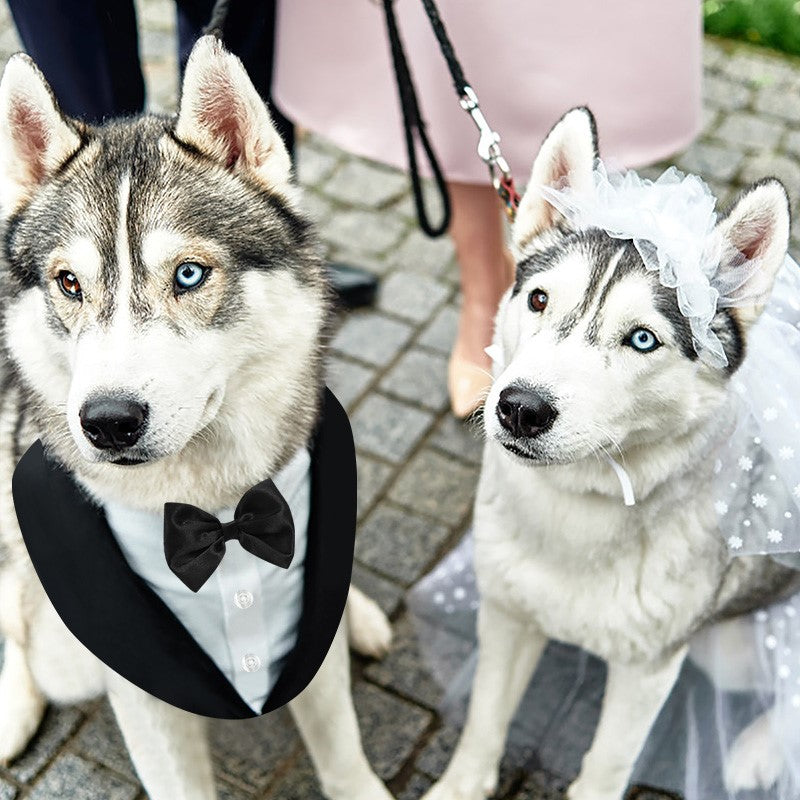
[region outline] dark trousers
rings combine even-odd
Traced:
[[[91,122],[140,113],[144,106],[144,84],[139,56],[137,24],[133,0],[7,0],[25,48],[45,75],[65,113]],[[225,45],[242,60],[257,90],[270,104],[273,118],[291,153],[294,145],[294,125],[272,106],[270,89],[272,80],[276,0],[231,0],[223,32]],[[180,67],[182,72],[193,44],[210,18],[213,0],[176,0],[178,16],[178,48]]]

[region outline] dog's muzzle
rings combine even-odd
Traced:
[[[539,435],[551,427],[558,414],[556,409],[547,398],[535,390],[527,387],[512,384],[501,391],[496,408],[496,415],[503,428],[517,438],[532,438]]]

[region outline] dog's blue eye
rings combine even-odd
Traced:
[[[183,262],[177,269],[175,273],[175,283],[178,291],[187,291],[198,287],[204,280],[209,270],[205,267],[195,262]]]
[[[653,332],[645,328],[637,328],[627,338],[626,343],[639,352],[650,352],[656,349],[661,344]]]

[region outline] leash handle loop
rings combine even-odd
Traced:
[[[420,227],[430,237],[439,236],[448,229],[450,218],[450,202],[445,181],[425,128],[410,70],[400,36],[392,0],[383,0],[388,35],[400,100],[412,188]],[[498,195],[510,220],[514,219],[520,199],[510,168],[500,149],[500,135],[491,127],[483,113],[476,93],[467,81],[434,0],[421,0],[446,63],[461,107],[469,113],[479,132],[477,154],[488,166],[491,183]],[[443,207],[442,221],[436,226],[432,225],[425,205],[417,160],[415,137],[421,146],[429,162]]]
[[[387,30],[400,101],[412,189],[418,218],[421,229],[429,236],[433,238],[440,236],[448,229],[451,216],[450,200],[442,170],[427,134],[425,123],[421,115],[416,91],[401,39],[393,6],[393,0],[383,0]],[[417,160],[416,142],[421,145],[429,164],[442,205],[442,220],[437,224],[433,224],[430,219],[426,205]]]

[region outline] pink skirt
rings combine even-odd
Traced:
[[[702,31],[700,3],[693,0],[441,0],[437,5],[468,79],[478,94],[486,117],[502,138],[501,147],[519,181],[524,183],[542,139],[567,109],[587,104],[597,116],[602,157],[614,165],[636,167],[665,158],[687,146],[699,129],[701,114]],[[279,3],[274,97],[278,106],[299,125],[325,136],[347,151],[402,168],[407,167],[397,94],[381,6],[371,0],[283,0]],[[420,0],[394,0],[401,30],[430,137],[449,180],[476,183],[487,181],[486,167],[476,154],[477,132],[469,116],[460,108],[449,75]]]

